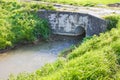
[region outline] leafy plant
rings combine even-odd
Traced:
[[[3,49],[7,49],[5,48],[11,47],[19,43],[30,43],[37,39],[41,38],[45,38],[45,39],[49,36],[50,30],[48,26],[48,24],[46,20],[39,19],[39,18],[36,12],[38,11],[36,10],[43,9],[49,9],[54,10],[53,6],[49,5],[46,5],[48,6],[42,4],[41,6],[41,4],[29,3],[22,3],[20,4],[16,1],[11,0],[9,1],[1,0],[0,3],[0,50]]]
[[[119,27],[118,24],[119,22],[120,24],[120,16],[118,15],[108,15],[110,16],[106,16],[105,18],[108,22],[108,30],[111,30],[113,28]]]

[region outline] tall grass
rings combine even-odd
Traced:
[[[58,3],[69,4],[73,5],[77,5],[90,6],[94,6],[98,4],[109,4],[113,3],[120,2],[120,0],[36,0],[39,1],[51,2]]]
[[[39,18],[36,13],[36,10],[41,9],[53,9],[53,7],[48,5],[49,6],[39,4],[31,3],[30,4],[24,3],[20,3],[16,2],[17,0],[16,1],[12,1],[0,0],[0,50],[5,49],[9,47],[11,47],[15,45],[16,44],[21,43],[32,42],[37,39],[40,38],[47,38],[48,36],[50,31],[48,25],[47,26],[47,21],[40,19]]]
[[[112,22],[113,21],[117,19],[117,22],[113,24],[116,25],[111,30],[106,32],[107,33],[101,33],[100,36],[94,36],[88,40],[83,42],[78,48],[74,48],[76,49],[68,55],[66,59],[58,59],[55,63],[51,64],[47,64],[35,72],[30,74],[24,73],[22,73],[16,77],[11,75],[10,80],[119,80],[120,78],[120,41],[120,20],[120,15],[116,15],[118,16],[107,16],[106,19]]]

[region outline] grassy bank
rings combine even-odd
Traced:
[[[120,80],[120,15],[116,15],[112,16],[108,16],[104,18],[109,21],[109,27],[107,32],[105,33],[101,33],[100,36],[93,36],[93,37],[89,39],[84,41],[79,47],[75,48],[75,50],[68,55],[66,59],[58,59],[55,63],[51,64],[47,64],[35,72],[30,74],[24,73],[19,74],[17,77],[12,76],[11,75],[10,80]]]
[[[39,19],[36,13],[36,10],[41,9],[53,9],[53,7],[48,5],[49,6],[39,4],[31,3],[28,4],[26,3],[15,2],[18,0],[10,0],[8,1],[4,0],[0,0],[0,50],[6,49],[10,47],[12,47],[17,44],[20,43],[30,43],[34,41],[39,38],[47,38],[49,34],[50,31],[47,24],[47,21]]]
[[[43,1],[48,2],[61,3],[66,4],[75,5],[82,6],[80,5],[85,6],[94,6],[98,4],[109,4],[113,3],[120,2],[120,0],[35,0],[38,1]]]

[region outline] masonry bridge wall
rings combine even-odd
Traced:
[[[54,11],[53,11],[42,10],[38,11],[38,14],[40,18],[47,19],[49,23],[51,29],[54,35],[55,34],[64,35],[75,36],[82,35],[84,32],[86,36],[93,36],[94,34],[99,35],[99,33],[105,32],[107,26],[106,25],[106,21],[104,19],[96,17],[92,15],[83,13],[70,12]]]

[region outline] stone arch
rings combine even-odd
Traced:
[[[98,33],[105,32],[107,26],[106,25],[106,21],[98,17],[88,14],[82,13],[72,12],[56,11],[51,11],[42,10],[38,11],[38,14],[40,18],[47,19],[49,21],[50,27],[51,28],[53,33],[55,34],[64,35],[75,36],[80,35],[84,33],[85,33],[86,36],[92,36],[96,34],[97,35],[98,35],[100,34]]]

